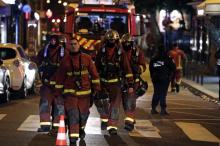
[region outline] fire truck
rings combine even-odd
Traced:
[[[117,31],[121,36],[126,33],[130,33],[137,41],[143,48],[143,44],[142,39],[144,41],[143,37],[146,30],[144,22],[145,16],[143,15],[136,14],[134,5],[130,1],[126,0],[120,0],[116,1],[108,0],[83,0],[76,3],[70,3],[66,11],[66,18],[67,20],[65,26],[65,33],[74,34],[79,41],[80,45],[87,51],[91,52],[97,50],[96,45],[100,43],[105,33],[109,29],[113,29]]]

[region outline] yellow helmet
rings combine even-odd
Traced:
[[[132,36],[128,33],[127,33],[123,35],[121,39],[121,43],[130,42],[134,41],[133,40]]]
[[[105,35],[104,39],[107,40],[119,40],[120,36],[119,38],[119,33],[116,31],[111,29],[109,30],[105,33]]]

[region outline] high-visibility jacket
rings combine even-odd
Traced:
[[[43,73],[42,74],[41,77],[43,81],[43,83],[54,85],[55,85],[55,73],[59,66],[62,59],[66,53],[66,52],[62,46],[60,45],[53,46],[53,45],[48,44],[48,45],[38,53],[38,61],[37,63],[39,67],[39,72]]]
[[[177,47],[173,49],[168,52],[168,55],[174,60],[176,67],[176,69],[182,69],[182,60],[186,58],[186,56],[184,52],[180,49]]]
[[[121,77],[122,78],[125,78],[128,84],[133,84],[133,76],[131,67],[127,57],[124,53],[124,51],[120,48],[104,48],[104,47],[100,49],[96,57],[96,66],[98,71],[100,75],[101,81],[107,83],[113,83],[120,82]]]
[[[85,53],[79,52],[80,53],[70,54],[70,53],[65,56],[62,61],[60,67],[57,72],[56,75],[56,83],[55,87],[56,91],[56,96],[58,96],[61,94],[71,94],[79,96],[82,95],[87,95],[91,93],[91,90],[98,91],[100,91],[100,80],[99,75],[93,62],[91,57]]]
[[[146,71],[146,60],[144,54],[144,53],[141,49],[137,48],[133,49],[131,49],[127,51],[126,50],[124,54],[127,56],[127,57],[130,63],[132,71],[134,78],[135,81],[136,79],[136,82],[140,81],[136,78],[135,77],[135,76],[138,77],[135,75],[139,74],[139,75]]]

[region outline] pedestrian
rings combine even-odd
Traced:
[[[180,87],[182,76],[183,62],[186,58],[186,56],[184,52],[184,51],[179,48],[178,43],[174,43],[172,48],[173,49],[169,51],[168,54],[174,61],[176,66],[176,70],[174,74],[173,75],[171,82],[171,92],[175,92],[176,90],[177,94],[180,90]]]
[[[146,89],[147,86],[145,86],[147,83],[143,81],[143,80],[140,75],[146,70],[146,62],[144,54],[142,50],[136,46],[132,37],[129,33],[125,34],[124,34],[121,39],[122,45],[124,52],[125,55],[128,59],[131,66],[134,82],[134,92],[130,94],[127,94],[127,92],[123,92],[122,94],[123,108],[125,112],[126,117],[125,118],[125,126],[124,128],[129,131],[131,131],[134,129],[135,119],[136,101],[138,97],[143,95],[145,93]],[[144,84],[144,91],[141,90],[143,86]]]
[[[45,48],[41,50],[38,54],[37,58],[38,58],[38,68],[42,85],[40,88],[40,101],[39,105],[40,119],[40,125],[39,132],[46,132],[50,131],[52,126],[52,131],[50,132],[54,132],[58,130],[59,122],[59,114],[64,112],[63,103],[59,99],[55,98],[54,93],[53,95],[55,83],[55,74],[59,66],[61,61],[65,54],[65,51],[63,47],[59,43],[57,35],[51,35],[49,43],[45,46]],[[52,117],[52,124],[51,121],[51,115]]]
[[[167,54],[164,49],[164,46],[162,45],[161,44],[158,48],[156,55],[150,60],[149,68],[150,72],[150,74],[154,89],[154,92],[152,101],[152,105],[151,114],[158,114],[158,112],[156,109],[156,108],[160,101],[161,110],[160,114],[163,115],[168,115],[168,113],[166,110],[167,105],[166,104],[166,98],[170,80],[171,79],[171,75],[176,69],[174,62],[172,60]]]
[[[220,50],[219,48],[216,52],[215,56],[217,69],[217,74],[219,78],[219,102],[220,100]]]
[[[100,114],[101,120],[101,129],[106,131],[106,127],[110,135],[116,135],[117,133],[117,126],[119,118],[119,108],[121,103],[122,95],[122,90],[126,89],[123,86],[122,88],[123,82],[127,82],[128,88],[128,94],[133,94],[133,77],[129,62],[122,49],[119,40],[119,35],[117,31],[113,30],[108,30],[105,35],[101,48],[100,48],[96,58],[96,64],[98,71],[100,75],[101,85],[102,92],[104,96],[99,97],[102,98],[106,98],[106,96],[106,94],[109,98],[109,106],[103,107],[97,107],[98,110]]]
[[[86,123],[90,113],[89,111],[91,98],[91,94],[95,95],[101,90],[100,85],[100,81],[99,76],[94,63],[93,64],[92,58],[88,55],[80,51],[80,46],[79,41],[75,38],[71,38],[68,46],[70,51],[62,61],[59,69],[57,73],[56,83],[55,87],[56,91],[55,90],[55,95],[59,97],[63,94],[64,100],[64,104],[68,122],[70,143],[75,144],[79,138],[83,139],[85,136],[85,131],[84,131]]]

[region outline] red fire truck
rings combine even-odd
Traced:
[[[126,33],[129,33],[135,37],[138,38],[142,37],[146,28],[144,28],[144,15],[140,15],[136,14],[134,5],[133,5],[128,1],[123,0],[115,2],[115,3],[110,0],[83,0],[78,3],[70,3],[66,11],[66,17],[67,19],[65,28],[65,32],[76,35],[77,39],[79,40],[80,44],[85,50],[89,51],[96,50],[95,46],[101,42],[102,37],[108,29],[112,29],[117,30],[120,36]],[[136,42],[142,43],[140,40]]]

